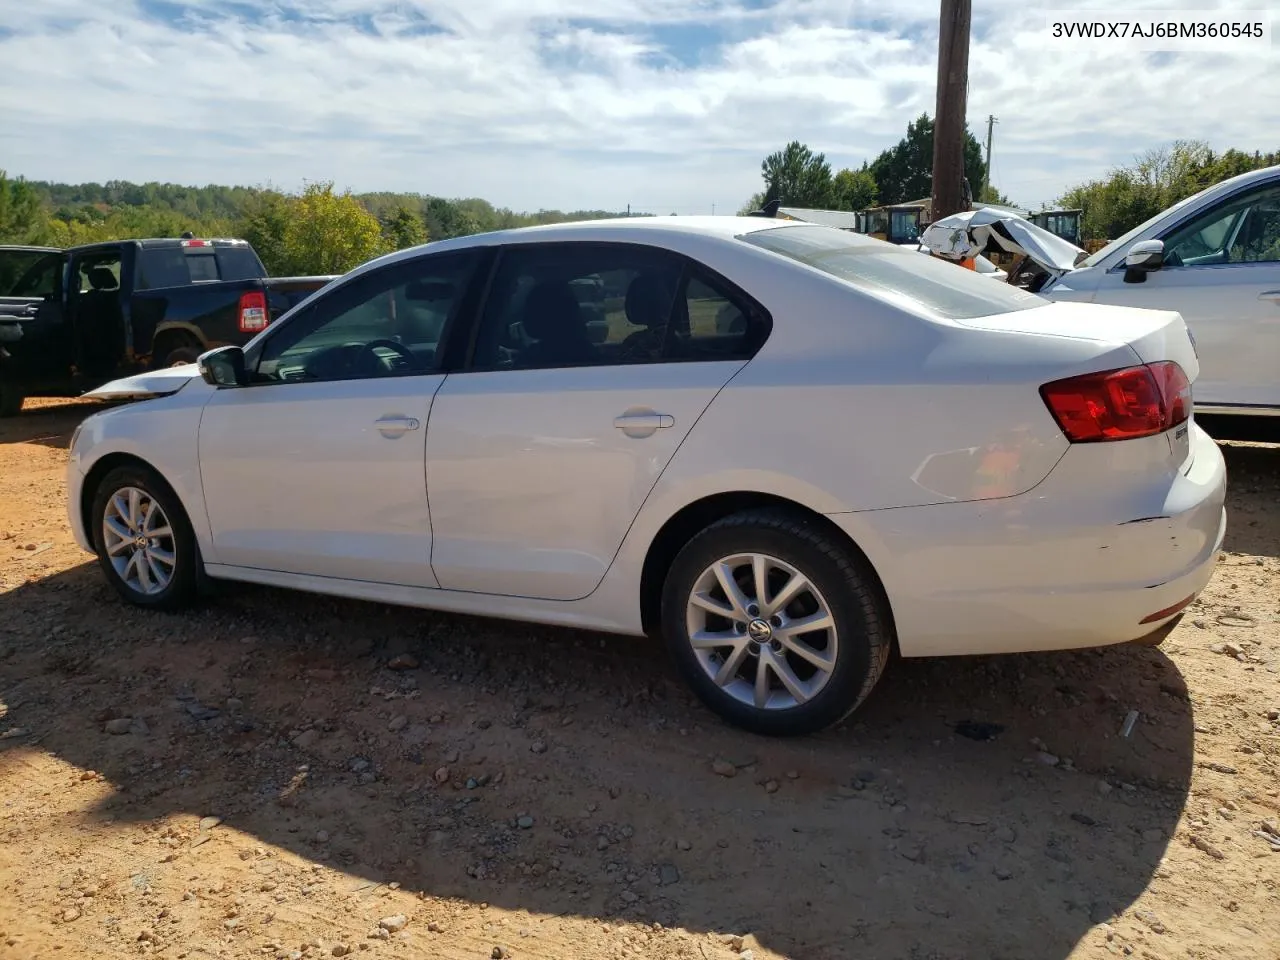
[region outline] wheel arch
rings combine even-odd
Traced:
[[[208,349],[207,341],[200,329],[193,324],[185,322],[169,322],[159,326],[153,337],[150,360],[153,365],[162,361],[167,353],[182,346],[191,346],[200,351]]]
[[[812,508],[780,495],[756,491],[739,490],[711,494],[690,502],[675,513],[663,524],[651,541],[645,555],[641,572],[640,599],[642,629],[647,636],[658,636],[661,620],[661,599],[666,573],[679,551],[698,533],[722,519],[747,510],[775,509],[791,513],[820,528],[848,550],[872,579],[872,585],[880,594],[892,620],[892,604],[879,573],[862,547],[832,520]],[[890,623],[891,631],[896,651],[896,631]]]
[[[181,497],[164,475],[155,465],[134,454],[126,452],[112,452],[103,456],[94,463],[86,473],[81,488],[78,507],[83,528],[92,539],[94,527],[91,512],[98,488],[105,477],[112,471],[121,467],[134,466],[150,471],[163,482],[183,510],[187,512]]]

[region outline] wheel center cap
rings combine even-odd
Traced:
[[[149,542],[147,537],[140,535],[134,538],[134,544],[135,548],[142,549],[146,548]]]
[[[747,628],[747,632],[750,639],[758,643],[766,643],[772,638],[773,630],[768,621],[757,617],[749,622]]]

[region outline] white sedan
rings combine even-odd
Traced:
[[[95,395],[137,400],[88,417],[72,441],[68,471],[69,516],[77,538],[127,601],[168,609],[194,600],[205,577],[633,635],[662,635],[682,674],[705,703],[734,724],[771,735],[812,732],[842,719],[869,695],[895,648],[906,657],[1062,649],[1162,639],[1209,580],[1225,529],[1223,456],[1190,417],[1197,358],[1179,313],[1048,301],[904,248],[822,226],[723,217],[634,219],[551,226],[444,241],[382,257],[333,282],[241,348],[215,349],[193,364],[112,383]]]

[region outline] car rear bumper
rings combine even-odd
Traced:
[[[1226,469],[1220,449],[1193,423],[1188,440],[1194,457],[1186,473],[1167,468],[1151,473],[1166,437],[1115,444],[1076,445],[1042,484],[1019,497],[829,516],[864,548],[882,579],[894,613],[900,648],[904,656],[987,654],[1078,648],[1123,643],[1149,636],[1176,616],[1210,581],[1225,532]]]

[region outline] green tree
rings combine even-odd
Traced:
[[[832,178],[831,203],[833,209],[848,211],[859,211],[874,205],[878,194],[878,186],[866,163],[859,170],[842,169]]]
[[[36,242],[45,229],[46,214],[38,192],[25,179],[10,180],[4,170],[0,170],[0,242],[23,244]]]
[[[814,153],[808,146],[793,140],[781,150],[767,156],[760,167],[765,185],[764,203],[779,199],[784,206],[807,208],[824,208],[830,205],[832,188],[831,168],[823,153]]]
[[[270,275],[284,275],[291,272],[287,239],[292,215],[290,200],[282,194],[274,192],[263,192],[252,197],[246,204],[243,216],[237,227],[237,233],[254,247]]]
[[[388,250],[400,250],[424,244],[429,240],[425,224],[421,216],[405,206],[400,206],[391,213],[380,218],[384,245]]]
[[[285,255],[292,274],[342,274],[384,251],[381,225],[348,191],[341,194],[334,193],[333,182],[307,184],[301,195],[291,200],[288,226],[285,236]]]
[[[895,146],[881,153],[870,165],[870,170],[879,188],[879,202],[883,204],[895,204],[932,196],[934,121],[928,114],[922,114],[914,121],[909,123],[906,136]],[[978,197],[984,170],[981,146],[966,127],[964,155],[964,171],[973,197]]]
[[[982,192],[980,199],[981,202],[1006,205],[1012,205],[1010,199],[999,191],[995,186],[988,184]]]

